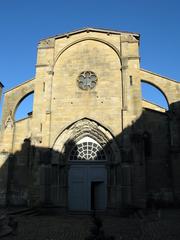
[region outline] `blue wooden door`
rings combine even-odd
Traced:
[[[73,164],[75,165],[71,165],[69,172],[68,191],[68,200],[69,210],[76,211],[91,211],[94,207],[98,210],[104,210],[106,207],[106,196],[107,192],[106,190],[107,174],[104,165],[89,165],[85,164],[83,165],[79,165]]]

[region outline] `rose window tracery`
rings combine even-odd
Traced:
[[[78,78],[78,85],[81,89],[86,90],[94,88],[96,86],[97,78],[96,74],[94,72],[90,71],[85,71],[81,73]]]

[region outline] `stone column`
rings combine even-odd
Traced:
[[[50,143],[50,136],[51,128],[50,130],[51,116],[51,111],[52,89],[53,74],[54,54],[54,41],[55,40],[51,39],[49,40],[40,42],[38,49],[36,69],[36,75],[35,96],[34,100],[33,123],[33,137],[39,138],[39,143],[43,143],[39,146],[49,147]]]

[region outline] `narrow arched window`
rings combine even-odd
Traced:
[[[73,161],[76,160],[106,160],[106,157],[103,149],[100,145],[99,143],[98,143],[93,139],[89,137],[84,137],[84,138],[77,142],[75,146],[73,148],[70,154],[69,160]]]
[[[33,109],[34,92],[32,92],[28,94],[20,100],[16,108],[14,116],[14,120],[17,121],[21,120],[28,117],[32,115]]]

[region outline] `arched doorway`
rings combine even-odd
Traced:
[[[68,177],[68,206],[69,210],[76,211],[106,210],[107,194],[107,171],[105,165],[107,159],[105,152],[100,144],[92,138],[88,136],[85,136],[74,145],[71,150],[69,156],[69,161],[70,167]]]
[[[59,134],[52,147],[51,168],[55,173],[51,174],[54,176],[49,185],[51,190],[51,197],[50,201],[52,205],[68,209],[72,211],[80,211],[103,210],[120,206],[122,202],[122,194],[121,179],[116,176],[117,174],[121,174],[121,156],[119,148],[115,139],[110,132],[110,131],[98,123],[92,120],[84,118],[79,120],[68,126]]]

